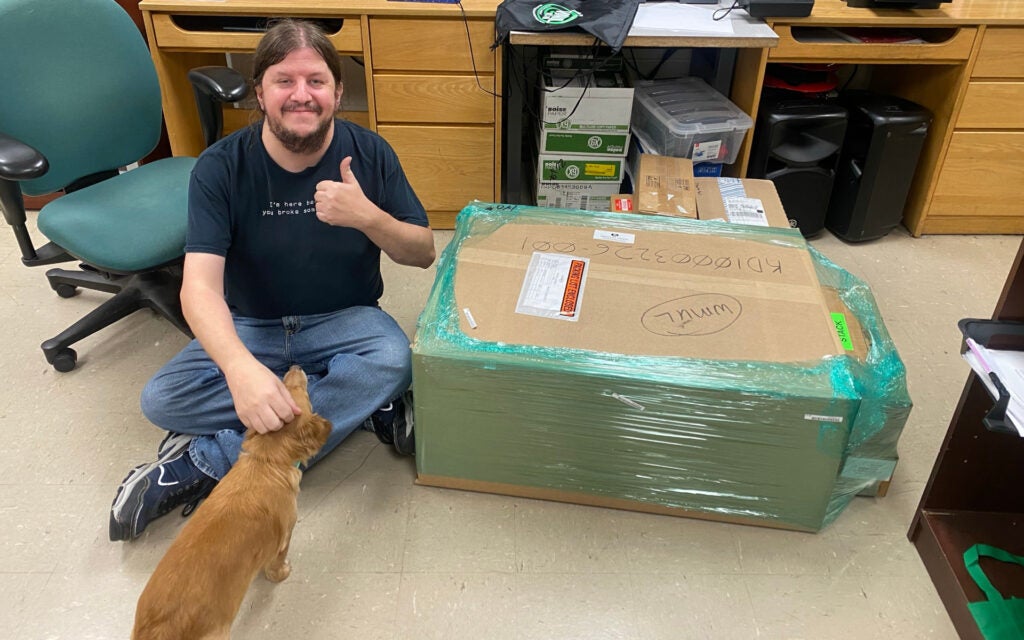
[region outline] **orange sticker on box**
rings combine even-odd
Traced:
[[[573,260],[570,265],[568,276],[566,283],[561,305],[560,314],[564,316],[573,317],[576,313],[585,265],[582,260]]]

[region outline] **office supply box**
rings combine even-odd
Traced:
[[[536,199],[538,206],[545,207],[569,209],[579,209],[599,211],[608,211],[611,206],[611,200],[614,195],[618,194],[620,186],[618,182],[563,182],[559,183],[537,183],[536,188]]]
[[[569,75],[550,73],[543,76],[540,104],[541,130],[583,131],[628,134],[633,105],[634,89],[625,86],[625,81],[621,74],[598,73]]]
[[[822,293],[815,258],[798,232],[672,218],[475,203],[459,213],[455,235],[445,251],[413,344],[418,483],[816,532],[839,513],[868,481],[841,481],[848,452],[875,431],[860,412],[872,373],[856,369],[841,344]],[[899,382],[901,370],[884,374]]]

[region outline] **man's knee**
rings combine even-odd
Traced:
[[[140,407],[143,414],[150,422],[158,426],[166,423],[166,393],[163,391],[160,377],[154,377],[149,380],[142,390],[140,397]]]

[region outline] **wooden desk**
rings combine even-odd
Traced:
[[[966,384],[908,533],[909,539],[914,543],[961,638],[983,640],[966,603],[984,600],[984,595],[967,574],[962,555],[973,543],[984,542],[1017,554],[1024,554],[1024,453],[1024,437],[986,430],[981,421],[994,402],[981,381],[971,372]],[[995,310],[994,319],[1024,321],[1024,247],[1022,243]],[[1019,578],[1019,569],[1000,563],[986,564],[986,572],[1005,597],[1024,597],[1024,581]]]
[[[904,223],[912,233],[1024,233],[1024,207],[1019,179],[1024,170],[1024,60],[1024,3],[1017,0],[959,0],[938,10],[873,10],[847,7],[843,0],[818,0],[809,18],[775,20],[770,23],[779,37],[759,41],[738,32],[736,39],[630,37],[626,46],[733,47],[736,62],[730,98],[756,120],[766,65],[778,62],[851,62],[871,71],[869,88],[905,97],[932,110],[934,119],[905,211]],[[224,52],[251,52],[260,34],[185,29],[175,24],[175,16],[290,16],[346,19],[342,30],[332,36],[340,52],[363,61],[368,111],[343,115],[380,133],[394,146],[436,229],[450,227],[458,210],[471,200],[503,200],[502,178],[519,169],[503,165],[503,130],[520,131],[523,106],[491,95],[503,89],[502,51],[491,51],[494,13],[499,0],[464,0],[470,36],[457,5],[379,0],[222,0],[142,0],[141,7],[163,92],[165,116],[173,153],[195,155],[203,148],[187,73],[191,67],[224,63]],[[846,26],[911,29],[930,42],[924,45],[811,43],[804,41],[806,30]],[[562,33],[513,35],[511,44],[592,44],[590,36]],[[745,176],[753,135],[748,134],[732,173]],[[228,128],[244,125],[249,114],[226,110]],[[520,155],[510,148],[504,164]]]
[[[368,111],[344,113],[344,117],[380,133],[395,149],[435,228],[452,228],[456,213],[471,200],[500,200],[501,104],[494,95],[501,86],[500,52],[489,50],[494,38],[494,12],[499,0],[462,0],[466,19],[457,5],[377,0],[225,0],[218,2],[199,0],[142,0],[140,6],[162,90],[164,114],[174,155],[196,155],[204,148],[191,86],[186,78],[188,70],[197,66],[225,64],[225,53],[251,53],[262,34],[227,29],[217,20],[226,17],[256,18],[293,17],[344,19],[340,29],[329,35],[340,53],[361,61],[363,77],[346,79],[349,84],[365,83]],[[251,113],[227,107],[224,126],[229,131],[249,123]]]
[[[817,0],[809,18],[780,18],[769,21],[779,36],[779,45],[771,50],[740,50],[731,98],[756,120],[760,90],[768,63],[831,62],[856,64],[870,70],[869,88],[913,100],[932,111],[934,118],[904,214],[904,223],[914,236],[929,233],[1024,233],[1024,203],[1020,196],[1020,176],[1024,174],[1024,83],[1024,3],[1016,0],[958,0],[937,10],[875,10],[849,7],[841,0]],[[811,42],[812,36],[826,27],[904,28],[924,38],[928,44],[844,44]],[[752,136],[748,136],[737,163],[738,173],[746,174]]]

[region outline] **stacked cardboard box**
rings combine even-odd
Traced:
[[[536,189],[538,205],[545,206],[597,210],[608,210],[611,196],[618,193],[624,170],[624,159],[629,147],[633,90],[624,86],[625,81],[619,73],[548,72],[544,77],[541,99]]]
[[[856,495],[888,480],[887,460],[909,408],[903,367],[866,288],[810,250],[798,232],[779,228],[707,223],[673,217],[555,210],[479,203],[461,212],[455,235],[438,266],[437,279],[419,323],[413,354],[417,425],[417,466],[419,483],[810,531],[816,531],[836,517]],[[850,355],[837,329],[819,274],[831,275],[830,284],[858,326],[843,325],[846,338],[857,332],[870,338],[862,359]]]

